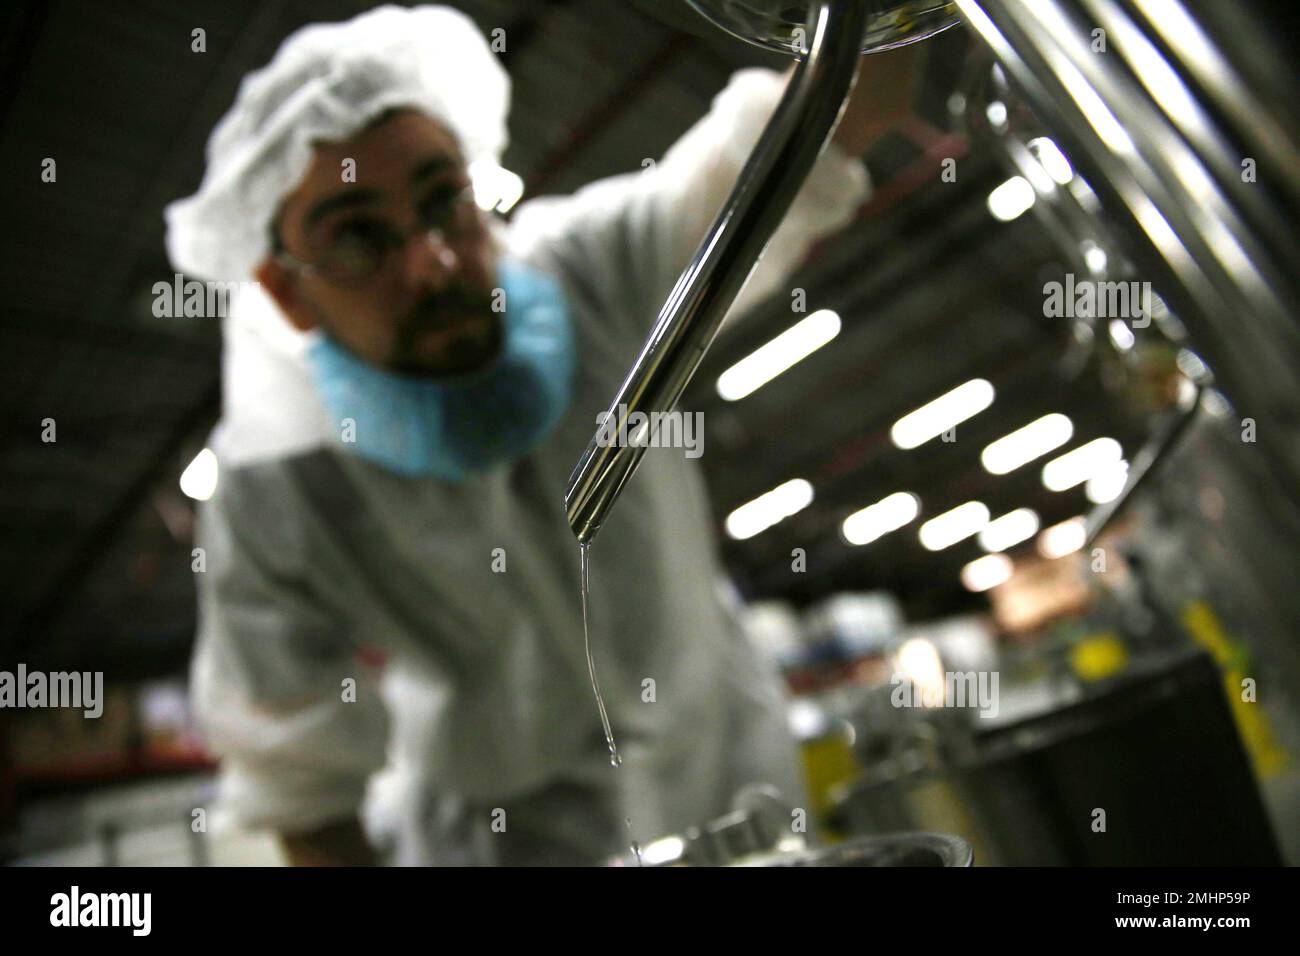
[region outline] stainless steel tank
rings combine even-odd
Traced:
[[[696,10],[732,35],[751,43],[779,52],[801,57],[807,53],[807,25],[813,5],[809,0],[687,0]],[[960,19],[955,3],[945,0],[878,0],[867,3],[868,13],[861,48],[866,53],[889,49],[926,38],[957,23]]]

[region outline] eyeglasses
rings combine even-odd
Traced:
[[[421,236],[427,241],[454,242],[476,232],[481,225],[472,185],[468,185],[448,195],[438,196],[420,206],[418,224],[407,230],[396,230],[383,219],[368,216],[347,224],[332,241],[318,250],[312,262],[300,260],[283,251],[276,253],[275,259],[286,267],[306,275],[318,275],[335,282],[352,283],[373,277],[387,265],[395,253],[405,249],[412,237]]]

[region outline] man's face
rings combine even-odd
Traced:
[[[504,334],[501,314],[492,310],[492,291],[496,283],[496,255],[483,214],[462,194],[471,184],[455,139],[443,126],[419,112],[403,111],[390,114],[346,142],[317,144],[313,162],[300,186],[283,201],[278,222],[283,255],[263,261],[256,274],[293,324],[303,330],[319,326],[359,357],[394,371],[423,376],[460,374],[484,367],[500,352]],[[440,240],[428,238],[428,225],[446,225]],[[343,171],[355,163],[355,182],[343,181]]]

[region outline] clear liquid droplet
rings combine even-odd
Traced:
[[[641,849],[639,843],[633,839],[630,845],[638,867],[644,866],[641,854]],[[633,833],[629,817],[624,819],[629,832],[629,837]]]

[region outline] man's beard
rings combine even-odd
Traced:
[[[504,343],[504,315],[493,310],[493,295],[490,291],[457,284],[427,297],[408,313],[398,325],[386,367],[397,373],[418,377],[454,376],[478,371],[490,365],[501,353]]]

